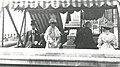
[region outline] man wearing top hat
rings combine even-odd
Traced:
[[[41,38],[39,33],[35,28],[35,20],[32,20],[31,22],[32,30],[28,31],[25,38],[24,47],[27,48],[38,48],[42,47],[41,42]]]

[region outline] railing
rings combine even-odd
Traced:
[[[5,38],[16,37],[18,35],[16,34],[5,34]]]
[[[2,45],[0,42],[0,47],[6,47],[11,47],[17,45],[18,39],[17,35],[15,34],[5,34],[4,38],[3,39],[3,46]]]
[[[0,65],[4,64],[9,65],[9,64],[16,65],[18,67],[18,66],[27,65],[27,66],[32,65],[36,66],[39,65],[44,65],[49,67],[50,66],[61,66],[65,67],[63,66],[76,67],[74,66],[81,67],[81,66],[88,67],[119,67],[120,65],[120,51],[118,50],[93,50],[87,49],[89,50],[85,49],[42,49],[38,48],[40,49],[35,48],[37,49],[27,48],[21,48],[17,49],[17,48],[12,49],[2,48],[0,51]]]

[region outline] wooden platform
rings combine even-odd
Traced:
[[[0,51],[0,66],[5,64],[6,66],[15,65],[14,67],[23,66],[21,65],[27,66],[28,66],[28,67],[32,65],[37,66],[42,66],[40,65],[47,66],[64,66],[62,67],[67,66],[76,66],[81,67],[79,66],[92,67],[120,67],[120,51],[118,50],[110,50],[112,51],[104,50],[96,50],[92,49],[94,50],[87,49],[89,50],[85,49],[84,50],[80,49],[48,49],[32,48],[1,48]]]

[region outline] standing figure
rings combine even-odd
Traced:
[[[59,48],[61,44],[60,41],[61,37],[60,33],[61,35],[61,33],[57,27],[55,26],[57,21],[56,20],[52,18],[52,19],[49,20],[50,25],[47,29],[44,35],[44,36],[46,43],[46,47],[44,48]]]
[[[38,48],[42,47],[41,43],[41,39],[40,34],[36,29],[35,31],[35,20],[32,20],[31,22],[32,30],[28,31],[26,35],[24,45],[25,43],[24,47],[27,48]]]
[[[105,50],[115,50],[113,49],[118,48],[118,46],[116,38],[114,34],[110,32],[110,29],[113,28],[113,23],[112,22],[108,22],[108,21],[103,25],[100,26],[103,27],[103,33],[100,34],[98,38],[98,43],[97,47],[100,49]]]
[[[90,22],[86,22],[84,25],[84,27],[80,27],[77,31],[76,37],[74,42],[76,45],[76,49],[93,49],[97,46],[95,46],[95,41],[94,43],[92,31],[90,28],[91,28],[91,23]]]

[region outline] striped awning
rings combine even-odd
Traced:
[[[68,8],[71,4],[73,7],[82,7],[84,4],[84,7],[93,7],[91,6],[95,5],[99,7],[104,5],[105,4],[109,5],[107,6],[112,6],[117,4],[115,3],[119,0],[5,0],[4,2],[4,6],[8,5],[9,3],[9,6],[11,9],[22,10],[25,8],[29,7],[34,8],[38,7],[39,6],[40,6],[45,9],[49,7],[50,4],[53,8],[57,8],[61,6],[61,5],[66,8],[67,6]]]
[[[116,4],[117,0],[5,0],[4,5],[4,6],[9,5],[10,10],[11,9],[14,9],[16,11],[22,11],[22,13],[25,9],[26,8],[30,8],[28,9],[29,11],[32,19],[33,19],[37,21],[36,23],[39,31],[41,32],[45,32],[46,29],[49,25],[48,20],[49,22],[50,16],[48,16],[52,13],[54,13],[57,17],[57,21],[59,21],[58,23],[58,27],[62,32],[63,30],[61,18],[58,12],[64,13],[68,11],[68,15],[69,15],[75,11],[80,11],[78,10],[84,9],[84,18],[89,19],[97,19],[102,16],[103,13],[105,9],[112,9],[116,8]],[[101,11],[98,10],[101,9]]]

